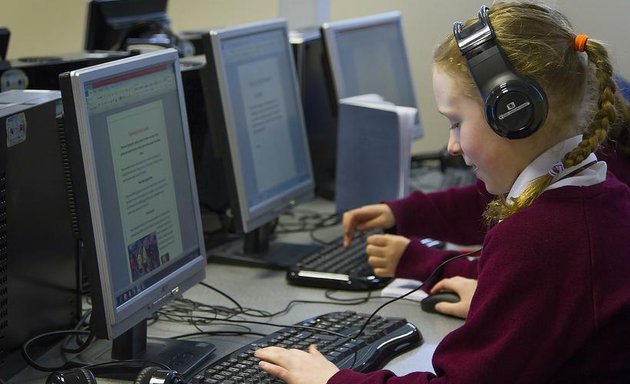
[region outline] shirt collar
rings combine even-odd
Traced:
[[[525,168],[517,178],[514,183],[508,195],[508,199],[519,196],[533,180],[548,173],[548,172],[555,164],[561,160],[564,155],[574,149],[582,140],[582,135],[577,135],[561,142],[548,149]],[[568,185],[589,186],[604,181],[606,176],[607,167],[605,162],[599,161],[576,175],[566,178],[565,176],[577,169],[593,161],[597,161],[596,155],[592,153],[580,163],[574,166],[565,169],[556,176],[552,182],[546,189],[552,189]]]

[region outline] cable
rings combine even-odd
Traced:
[[[289,233],[311,231],[332,226],[338,224],[339,219],[335,213],[323,214],[319,212],[303,209],[292,209],[282,215],[278,223],[279,230],[275,233]],[[289,221],[289,219],[293,219],[293,221]]]
[[[172,339],[179,339],[197,336],[238,336],[251,335],[263,337],[267,336],[268,334],[258,332],[250,331],[200,331],[200,332],[178,335]]]
[[[66,353],[79,353],[86,349],[91,343],[94,340],[95,336],[92,331],[85,340],[81,344],[77,343],[78,347],[73,349],[66,346],[67,343],[65,343],[61,346],[61,350]],[[77,330],[81,328],[83,324],[86,324],[87,320],[91,315],[91,310],[87,310],[83,315],[77,324],[74,329]]]
[[[217,288],[213,287],[206,283],[202,282],[200,284],[205,287],[214,291],[220,294],[235,304],[239,309],[242,313],[244,311],[242,306],[234,299],[230,296]]]
[[[309,326],[278,324],[267,322],[238,319],[232,319],[237,315],[243,315],[252,309],[244,308],[238,301],[222,291],[203,282],[203,286],[220,294],[236,305],[236,309],[223,307],[211,306],[184,299],[175,300],[180,306],[172,306],[159,313],[169,321],[187,321],[197,328],[199,332],[177,335],[174,339],[213,335],[228,336],[234,336],[251,335],[265,337],[269,334],[256,332],[242,325],[244,324],[252,324],[270,326],[280,328],[288,328],[309,330],[314,332],[331,334],[349,340],[355,340],[364,333],[368,325],[380,310],[393,302],[403,299],[420,289],[427,284],[449,263],[462,258],[476,255],[481,249],[472,251],[453,256],[439,264],[429,275],[420,286],[398,297],[388,300],[371,313],[354,335],[347,335],[321,328]],[[329,290],[325,292],[326,298],[333,301],[295,300],[290,301],[285,308],[274,313],[260,310],[256,310],[259,317],[272,317],[286,313],[297,303],[314,303],[346,305],[358,305],[368,301],[372,298],[372,292],[368,291],[366,297],[352,298],[337,298],[332,295],[336,291]],[[224,330],[208,331],[199,328],[204,325],[227,325],[243,326],[247,331]],[[216,316],[212,317],[194,315],[194,311],[211,312]],[[355,350],[351,367],[355,366],[358,356]],[[230,317],[221,319],[217,317],[218,313]],[[385,298],[379,296],[375,298]]]
[[[27,364],[36,369],[40,371],[50,372],[65,368],[63,366],[59,367],[45,367],[36,363],[34,359],[30,355],[28,350],[31,345],[32,344],[42,339],[54,336],[71,335],[82,334],[90,336],[91,332],[90,331],[80,330],[72,329],[74,330],[63,330],[44,333],[36,336],[26,341],[22,346],[22,354]]]
[[[314,331],[328,333],[337,336],[346,338],[347,336],[342,334],[341,333],[326,329],[308,326],[304,326],[293,324],[292,325],[271,323],[267,322],[256,321],[246,320],[238,320],[224,319],[221,321],[232,322],[239,324],[242,323],[262,325],[280,328],[294,328]]]
[[[231,318],[237,315],[242,315],[261,318],[272,318],[279,315],[285,314],[296,304],[320,304],[343,305],[359,305],[364,303],[372,298],[372,293],[368,291],[367,297],[350,298],[346,299],[332,297],[332,293],[337,291],[329,290],[325,292],[326,298],[332,301],[310,300],[292,300],[282,309],[274,313],[260,309],[248,308],[243,307],[238,301],[219,289],[208,284],[201,282],[203,286],[220,294],[236,305],[237,309],[220,306],[213,306],[196,302],[192,300],[183,298],[179,298],[170,303],[157,312],[161,316],[172,321],[181,321],[185,318],[194,321],[194,317],[190,316],[193,311],[211,313],[218,316],[225,316]],[[217,316],[216,320],[220,320]]]
[[[373,298],[380,298],[383,296],[372,296],[372,291],[367,291],[367,296],[363,297],[355,298],[346,298],[348,299],[340,298],[336,298],[332,296],[332,292],[338,292],[335,290],[327,290],[325,293],[325,297],[331,300],[340,302],[346,305],[356,305],[363,304],[367,302]]]
[[[474,256],[478,256],[478,254],[483,248],[479,248],[465,253],[456,255],[449,258],[441,263],[436,267],[433,270],[429,275],[419,286],[400,296],[387,301],[381,305],[375,310],[371,314],[357,333],[357,334],[349,339],[355,339],[362,334],[369,323],[373,318],[381,309],[390,304],[406,297],[419,290],[428,282],[432,280],[443,267],[452,262],[459,259],[466,257]],[[356,351],[355,353],[354,360],[351,366],[351,370],[353,368],[356,361]]]
[[[132,368],[133,369],[140,369],[148,367],[156,367],[170,371],[173,370],[168,365],[157,361],[138,359],[130,359],[126,360],[113,360],[105,362],[92,364],[67,362],[62,368],[54,371],[81,368],[92,370],[96,370],[100,368],[120,367],[116,373],[120,374],[125,370]],[[68,382],[74,382],[73,380]]]

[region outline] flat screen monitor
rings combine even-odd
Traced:
[[[333,83],[337,99],[366,94],[378,94],[388,101],[397,105],[417,108],[411,72],[402,29],[401,16],[400,12],[395,11],[363,17],[323,23],[322,30]],[[423,136],[423,128],[418,114],[412,138],[419,139]]]
[[[290,40],[293,50],[302,102],[316,186],[315,193],[319,196],[329,200],[334,200],[337,141],[337,130],[336,101],[329,75],[320,28],[305,28],[290,31]]]
[[[314,198],[314,181],[295,68],[285,20],[273,20],[209,32],[204,38],[204,49],[207,59],[204,81],[204,92],[210,128],[216,134],[217,152],[224,160],[231,214],[237,231],[245,234],[242,246],[236,245],[229,250],[222,249],[209,252],[209,260],[242,262],[255,265],[289,266],[314,248],[285,244],[270,239],[273,225],[279,216],[299,203]]]
[[[92,301],[91,330],[98,338],[113,339],[112,358],[123,359],[168,360],[170,367],[185,375],[191,372],[214,349],[210,344],[179,340],[146,339],[146,320],[163,306],[205,278],[206,259],[178,57],[176,50],[167,49],[64,73],[60,77],[64,115],[64,128],[69,156],[73,191],[78,213],[79,230],[83,248],[83,260],[87,265]]]
[[[137,39],[144,39],[146,43],[151,43],[155,45],[173,46],[169,32],[170,21],[167,15],[167,0],[91,0],[88,4],[86,32],[85,39],[85,49],[89,51],[95,50],[126,51],[130,42],[138,43]]]

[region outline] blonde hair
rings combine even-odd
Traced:
[[[586,42],[585,53],[578,53],[574,46],[575,35],[569,22],[559,11],[540,2],[523,1],[511,2],[495,2],[489,11],[489,18],[496,35],[496,40],[516,72],[535,81],[545,91],[549,104],[549,109],[546,126],[567,130],[557,134],[583,134],[583,139],[579,145],[564,156],[561,160],[565,168],[579,164],[605,140],[610,126],[618,126],[616,106],[620,104],[615,95],[616,87],[606,49],[600,42],[590,39]],[[433,61],[441,69],[456,76],[468,96],[479,98],[479,94],[453,36],[449,35],[445,41],[436,48]],[[518,196],[508,202],[503,194],[488,205],[484,217],[489,224],[505,218],[530,205],[552,181],[552,176],[544,175],[535,180]],[[466,21],[465,26],[475,22],[477,18]],[[567,121],[577,122],[577,126],[566,124]]]

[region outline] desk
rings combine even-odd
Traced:
[[[255,268],[208,263],[206,283],[228,294],[243,306],[273,312],[281,311],[291,299],[327,301],[324,289],[291,286],[286,283],[285,272]],[[404,317],[419,328],[424,337],[424,342],[421,346],[394,359],[385,367],[400,375],[414,371],[432,370],[431,359],[435,347],[446,334],[462,324],[461,320],[423,312],[417,302],[402,300],[385,307],[379,313],[385,316]],[[301,320],[323,313],[348,309],[369,314],[388,299],[375,298],[364,304],[351,306],[328,304],[296,304],[286,314],[262,321],[284,324],[292,324]],[[185,292],[184,297],[203,303],[218,305],[235,306],[228,299],[200,284]],[[258,338],[254,336],[222,336],[199,340],[208,340],[217,346],[215,356],[220,357]],[[158,322],[149,326],[148,330],[149,336],[169,337],[197,331],[193,326],[178,323]],[[8,382],[17,384],[44,383],[47,374],[26,369]],[[280,240],[301,243],[312,241],[307,232],[278,235]],[[332,212],[331,203],[317,199],[303,207],[321,212]],[[337,226],[316,231],[318,238],[329,240],[339,236],[341,229]],[[334,296],[341,298],[365,297],[366,293],[337,291]],[[253,331],[270,333],[278,328],[260,325],[248,325]],[[379,296],[379,291],[373,292],[373,296]]]
[[[283,272],[258,270],[239,267],[222,266],[209,269],[209,275],[206,281],[232,295],[241,305],[256,308],[263,308],[268,311],[275,312],[283,309],[288,301],[293,299],[326,301],[323,290],[315,288],[291,287],[286,284]],[[446,334],[461,324],[461,321],[438,315],[425,313],[420,310],[418,302],[400,301],[382,309],[381,314],[387,316],[405,317],[419,328],[426,340],[422,346],[391,361],[387,367],[398,374],[421,370],[431,370],[431,357],[436,346]],[[297,304],[285,315],[274,318],[272,322],[291,324],[321,313],[349,309],[361,312],[370,313],[387,300],[379,298],[360,305],[350,307],[330,304]],[[214,338],[213,341],[217,347],[217,355],[225,355],[243,344],[242,340],[253,341],[255,337]],[[200,287],[196,287],[190,295],[209,303],[228,303],[220,296]],[[159,323],[150,327],[150,333],[161,332],[165,335],[169,330]],[[336,292],[335,297],[364,297],[365,293]],[[271,333],[275,328],[260,326],[252,326],[252,329]],[[278,301],[278,296],[285,299]]]

